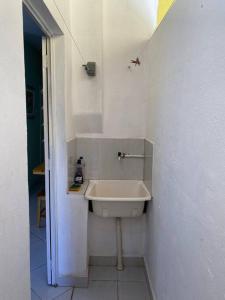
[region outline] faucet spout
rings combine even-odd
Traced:
[[[125,153],[119,152],[118,153],[118,159],[119,161],[124,158],[125,158]]]
[[[118,152],[118,160],[124,159],[127,158],[132,158],[139,159],[137,158],[145,159],[143,158],[148,157],[143,154],[134,154],[136,155],[132,154],[127,154],[123,152]]]

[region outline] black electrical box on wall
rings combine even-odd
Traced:
[[[96,74],[96,63],[94,62],[88,62],[86,63],[88,64],[82,66],[85,68],[85,69],[89,77],[90,76],[95,76]]]

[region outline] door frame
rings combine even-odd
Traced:
[[[54,235],[52,235],[52,228],[54,228],[54,223],[52,222],[51,207],[51,199],[54,199],[54,192],[55,192],[53,188],[54,184],[54,176],[52,162],[52,158],[53,154],[51,149],[53,149],[53,141],[52,118],[52,108],[51,85],[51,63],[50,42],[49,38],[43,35],[42,40],[42,65],[43,87],[43,102],[44,124],[44,136],[45,170],[45,185],[46,219],[46,235],[47,257],[47,274],[48,284],[51,285],[53,281],[54,273],[55,275],[53,260],[54,262],[54,251],[53,247],[54,239]]]
[[[42,61],[42,67],[45,68],[47,62],[48,72],[48,79],[46,82],[48,89],[48,95],[47,99],[48,103],[43,103],[43,105],[47,114],[45,117],[45,128],[46,126],[46,116],[47,118],[49,127],[48,132],[50,160],[46,165],[45,172],[50,172],[50,177],[49,175],[50,182],[49,191],[52,198],[46,199],[46,225],[47,259],[47,264],[48,284],[56,286],[57,285],[58,269],[57,240],[57,201],[60,196],[57,186],[61,186],[58,184],[59,176],[57,176],[57,157],[59,157],[57,150],[59,141],[56,133],[57,127],[57,118],[56,99],[58,91],[57,89],[56,78],[59,72],[55,63],[55,40],[59,35],[63,36],[63,32],[60,27],[51,14],[43,0],[23,0],[23,3],[30,13],[34,18],[44,33],[46,38],[45,42],[47,48],[50,53],[47,57],[47,61]],[[46,158],[46,146],[45,148],[45,160]],[[64,85],[64,80],[62,84]]]

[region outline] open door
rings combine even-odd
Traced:
[[[40,39],[38,51],[42,57],[42,77],[43,83],[38,85],[38,92],[42,87],[42,104],[43,110],[42,119],[39,124],[43,122],[43,128],[40,135],[44,145],[44,161],[43,158],[43,150],[41,162],[45,161],[45,170],[37,175],[45,175],[45,182],[46,236],[47,260],[47,280],[49,285],[56,286],[59,279],[57,278],[58,258],[57,213],[57,205],[58,199],[64,197],[66,185],[66,181],[62,183],[62,178],[66,178],[66,163],[65,157],[66,153],[65,142],[65,132],[64,128],[65,124],[64,105],[58,108],[62,100],[64,103],[64,96],[62,93],[65,87],[64,76],[65,56],[64,49],[64,43],[63,39],[59,39],[64,33],[49,11],[43,0],[34,1],[32,0],[23,0],[23,10],[26,10],[33,21],[27,23],[28,28],[33,31],[35,28],[35,35],[37,35],[37,28],[42,32],[38,35]],[[65,175],[61,176],[56,175],[63,172]],[[57,46],[54,38],[57,37]],[[55,60],[60,56],[60,61]]]
[[[42,37],[42,50],[43,82],[43,100],[44,122],[44,141],[45,163],[45,186],[46,208],[46,231],[47,253],[47,279],[49,285],[54,285],[54,281],[52,265],[52,236],[51,232],[52,228],[51,223],[51,179],[51,172],[52,168],[51,163],[51,150],[50,152],[52,142],[51,141],[52,134],[51,133],[51,110],[50,99],[51,95],[50,90],[51,92],[50,83],[51,83],[50,76],[50,40],[46,37]]]

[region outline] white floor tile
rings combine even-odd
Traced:
[[[30,234],[30,244],[32,244],[38,241],[40,241],[40,238],[39,238],[31,233]]]
[[[38,191],[42,190],[43,188],[43,184],[39,183],[36,187],[35,186],[31,192],[30,190],[29,199],[29,209],[30,221],[30,225],[36,225],[37,223],[37,215],[36,217],[37,211],[37,195]]]
[[[102,281],[106,280],[110,281],[117,280],[117,272],[116,267],[112,267],[96,266],[91,266],[89,270],[89,279],[92,280],[97,280]]]
[[[32,290],[31,292],[31,300],[41,300],[41,298],[36,295]]]
[[[39,268],[39,267],[47,264],[46,244],[44,241],[39,239],[32,242],[31,241],[30,248],[30,265],[31,271],[36,269]]]
[[[30,228],[31,233],[41,239],[45,241],[46,241],[46,227],[40,227],[40,228],[35,225],[31,225]]]
[[[124,267],[126,268],[122,271],[118,271],[118,280],[120,281],[124,281],[131,282],[129,281],[142,282],[146,282],[145,269],[141,267]]]
[[[143,282],[119,282],[118,285],[119,296],[119,300],[149,300],[151,299],[149,294],[148,291],[147,284]]]
[[[35,269],[37,270],[31,272],[31,286],[33,291],[43,300],[48,300],[56,298],[56,297],[61,295],[67,291],[71,289],[72,288],[66,287],[56,287],[58,288],[52,287],[47,285],[47,274],[46,267],[42,267],[38,269]]]
[[[37,204],[36,193],[33,193],[29,195],[29,208],[30,224],[32,225],[36,224],[36,214]]]
[[[89,286],[88,288],[82,288],[84,289],[79,288],[75,289],[74,292],[73,296],[73,300],[117,300],[117,282],[115,281],[90,281]]]
[[[54,300],[71,300],[72,292],[73,292],[73,288],[72,288],[68,291],[67,291],[59,296],[58,295],[55,299],[54,297]]]

